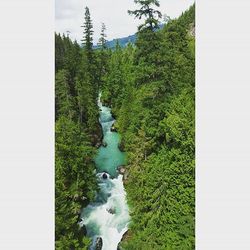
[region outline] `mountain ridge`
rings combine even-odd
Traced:
[[[106,46],[111,49],[115,48],[117,40],[119,44],[122,48],[126,47],[127,44],[130,43],[134,44],[136,40],[136,34],[132,34],[134,35],[130,35],[126,37],[112,39],[112,40],[107,41]],[[162,29],[164,27],[165,23],[159,25],[159,29]],[[97,44],[93,46],[94,49],[98,49],[99,47],[99,45]]]

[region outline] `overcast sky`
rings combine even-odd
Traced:
[[[107,28],[107,35],[108,40],[124,37],[136,33],[138,24],[142,21],[135,20],[134,17],[127,15],[127,9],[133,10],[137,8],[133,0],[56,0],[56,11],[55,15],[56,21],[56,32],[65,33],[70,30],[70,37],[77,40],[79,43],[82,38],[82,28],[80,27],[84,21],[84,10],[85,6],[89,7],[94,28],[94,43],[96,43],[99,37],[102,22],[104,22]],[[162,14],[166,14],[172,18],[178,17],[181,13],[189,8],[194,2],[194,0],[160,0],[160,10]]]

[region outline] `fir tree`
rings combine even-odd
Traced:
[[[155,249],[159,250],[167,249],[175,250],[180,249],[191,250],[195,249],[195,144],[194,136],[195,132],[195,104],[194,100],[195,72],[195,39],[190,33],[190,28],[194,23],[195,16],[194,5],[179,18],[170,21],[160,30],[156,31],[148,26],[138,31],[136,46],[131,48],[117,49],[112,54],[107,75],[107,80],[102,88],[104,101],[108,101],[112,106],[112,110],[117,118],[116,126],[122,137],[122,147],[127,152],[128,160],[128,178],[126,182],[127,199],[132,212],[128,234],[121,244],[122,249],[133,250]]]
[[[77,98],[79,110],[79,121],[88,125],[88,129],[91,134],[95,135],[98,125],[98,109],[96,105],[98,94],[98,78],[99,72],[97,71],[97,67],[96,63],[95,56],[93,49],[93,32],[92,28],[93,28],[89,9],[87,6],[85,9],[85,21],[83,26],[84,30],[83,35],[83,46],[84,44],[82,59],[80,68],[76,83],[77,94]]]
[[[96,50],[96,64],[98,73],[96,79],[98,86],[98,90],[100,86],[103,85],[104,79],[104,77],[107,71],[107,65],[109,60],[110,52],[107,47],[107,42],[106,37],[107,39],[106,31],[106,27],[104,23],[102,23],[101,31],[100,36],[98,43],[98,50]]]
[[[159,27],[159,19],[162,15],[160,11],[153,9],[152,6],[159,7],[160,5],[158,0],[135,0],[135,3],[140,4],[141,8],[137,10],[133,11],[128,11],[130,15],[134,15],[135,18],[142,19],[143,16],[146,19],[144,23],[138,27],[137,39],[136,44],[135,63],[138,69],[137,74],[136,84],[139,86],[146,83],[155,81],[159,81],[161,77],[159,72],[158,67],[160,63],[159,49],[161,45],[161,38],[157,30]]]
[[[99,42],[98,44],[101,49],[103,50],[107,49],[107,45],[106,44],[107,42],[106,37],[107,39],[106,31],[106,27],[104,23],[102,23],[101,32]]]
[[[135,18],[142,19],[140,18],[145,17],[146,19],[145,23],[140,26],[139,25],[139,30],[141,30],[145,28],[149,28],[152,31],[159,27],[159,20],[162,16],[161,12],[157,10],[152,8],[152,6],[159,7],[160,5],[159,0],[134,0],[135,3],[141,5],[141,8],[133,11],[129,10],[128,13],[135,16]]]
[[[82,40],[84,48],[85,48],[85,52],[87,56],[88,61],[91,62],[93,58],[93,27],[91,18],[89,9],[87,6],[85,9],[85,21],[83,26],[80,26],[84,28],[84,36]]]

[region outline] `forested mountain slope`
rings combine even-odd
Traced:
[[[117,119],[116,127],[122,135],[122,146],[128,153],[128,177],[126,181],[127,198],[130,206],[132,220],[129,231],[123,241],[122,248],[130,250],[160,249],[165,250],[189,250],[194,249],[195,239],[195,137],[195,41],[193,30],[195,26],[195,5],[175,20],[171,20],[162,30],[154,32],[148,28],[144,28],[137,33],[138,38],[134,47],[130,45],[123,49],[117,46],[110,59],[102,90],[103,101],[110,105]]]
[[[90,243],[89,239],[85,237],[86,231],[78,226],[81,209],[94,199],[97,188],[97,183],[93,159],[96,154],[96,145],[100,145],[102,135],[100,125],[98,121],[99,113],[97,103],[100,79],[99,78],[103,69],[103,52],[93,52],[92,35],[92,26],[88,9],[86,7],[84,29],[84,46],[83,50],[75,41],[74,43],[67,37],[55,34],[55,113],[56,117],[55,128],[55,222],[56,226],[55,237],[55,245],[56,249],[63,250],[75,249],[79,250],[87,249]]]
[[[85,8],[85,17],[82,47],[63,35],[55,35],[55,112],[56,116],[55,131],[55,221],[56,225],[55,244],[57,250],[82,250],[88,248],[90,241],[86,236],[86,230],[78,225],[81,208],[86,206],[93,200],[98,189],[93,159],[96,154],[96,147],[101,145],[102,135],[98,117],[97,99],[100,91],[102,92],[102,101],[112,108],[116,121],[115,126],[122,137],[120,148],[125,150],[128,154],[127,172],[124,178],[131,218],[129,228],[119,248],[130,250],[193,250],[195,246],[195,137],[195,39],[194,35],[195,19],[195,9],[194,5],[177,19],[169,21],[160,31],[158,20],[152,17],[162,14],[148,7],[147,3],[158,6],[159,0],[135,1],[146,6],[146,12],[130,11],[132,15],[146,15],[146,22],[139,27],[135,44],[128,44],[124,49],[117,42],[115,50],[108,49],[105,32],[105,26],[103,24],[99,49],[93,50],[93,29],[89,9]]]

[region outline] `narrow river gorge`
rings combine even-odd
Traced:
[[[117,132],[111,131],[112,126],[116,120],[112,116],[110,107],[103,106],[99,96],[98,104],[100,111],[99,121],[102,127],[103,135],[103,145],[98,149],[98,153],[95,159],[99,189],[94,202],[90,203],[87,207],[83,209],[81,216],[82,224],[86,226],[87,234],[92,240],[92,244],[90,248],[92,250],[96,249],[96,243],[102,246],[101,250],[117,250],[118,245],[121,240],[124,233],[128,230],[128,226],[130,219],[128,206],[126,200],[126,193],[123,184],[123,176],[118,171],[119,166],[126,164],[126,153],[120,151],[118,146],[120,141],[120,136]]]

